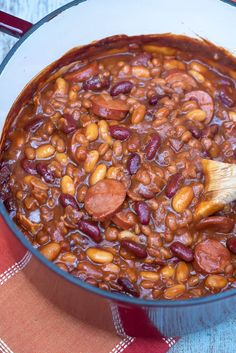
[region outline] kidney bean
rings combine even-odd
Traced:
[[[235,103],[234,101],[230,95],[229,91],[227,91],[229,90],[225,88],[227,87],[222,87],[217,93],[218,97],[221,102],[225,107],[229,108],[233,107]]]
[[[160,97],[158,95],[154,95],[150,97],[149,100],[149,104],[153,106],[157,104]]]
[[[146,158],[146,159],[150,160],[154,158],[158,148],[160,147],[161,141],[160,135],[157,133],[153,133],[150,137],[150,139],[148,143],[145,148]]]
[[[26,159],[22,159],[21,162],[21,166],[24,170],[27,173],[33,175],[37,174],[36,166],[36,162],[31,160]]]
[[[236,237],[231,237],[228,239],[227,240],[226,244],[229,250],[234,254],[236,254]]]
[[[122,288],[125,292],[135,297],[139,297],[139,293],[138,291],[128,278],[123,277],[119,277],[117,281],[117,282]]]
[[[192,127],[191,125],[188,129],[192,134],[194,138],[199,139],[202,137],[202,130],[197,127],[198,126],[193,125]]]
[[[112,86],[111,90],[110,91],[110,95],[112,96],[116,96],[120,94],[126,94],[130,92],[131,91],[133,87],[133,83],[129,81],[121,81]]]
[[[36,170],[38,174],[42,176],[47,183],[53,183],[55,179],[53,172],[48,168],[47,164],[43,163],[44,162],[39,162],[36,166]]]
[[[172,198],[176,193],[180,186],[182,180],[182,176],[181,173],[177,173],[169,177],[165,190],[165,193],[168,198]]]
[[[11,173],[10,170],[7,165],[2,165],[0,171],[0,185],[4,184],[9,178]]]
[[[135,241],[129,240],[123,240],[119,243],[121,243],[121,246],[130,252],[138,258],[146,258],[147,256],[147,252],[145,248],[142,244],[136,243]]]
[[[110,135],[115,139],[123,141],[129,138],[131,134],[129,130],[130,129],[128,129],[122,126],[114,125],[112,126],[110,126],[109,129]]]
[[[16,211],[16,205],[14,199],[13,200],[12,196],[10,196],[3,201],[5,202],[3,202],[5,207],[10,214],[11,214]]]
[[[136,173],[139,168],[141,160],[141,159],[139,155],[140,154],[135,153],[131,153],[127,161],[127,168],[130,174],[132,175]]]
[[[171,247],[171,250],[178,258],[187,262],[189,262],[193,261],[193,251],[180,242],[177,241],[177,242],[172,243],[170,249]]]
[[[42,126],[44,122],[44,119],[40,117],[37,117],[33,119],[32,120],[25,124],[24,129],[26,131],[32,133],[36,132],[38,129],[38,128]]]
[[[68,134],[73,132],[77,129],[76,122],[70,114],[64,114],[63,116],[65,120],[64,121],[61,127],[61,129],[64,133]]]
[[[234,227],[234,220],[228,217],[220,216],[210,216],[212,217],[207,217],[200,220],[200,222],[196,225],[196,229],[201,230],[209,230],[218,232],[223,233],[227,233],[231,232]]]
[[[101,242],[102,241],[102,237],[100,231],[100,230],[97,224],[93,222],[82,220],[80,220],[77,225],[79,230],[91,238],[97,243]]]
[[[91,78],[83,83],[83,89],[86,90],[96,91],[100,91],[104,89],[108,89],[110,85],[110,81],[108,77],[103,77],[105,76],[99,77],[101,76],[97,75],[92,77]]]
[[[151,213],[150,209],[146,202],[142,201],[137,201],[134,207],[140,222],[143,225],[148,225],[150,221]]]
[[[75,199],[72,195],[68,194],[61,194],[59,198],[59,200],[62,206],[65,208],[68,206],[70,206],[75,209],[78,209],[79,208],[77,203]]]

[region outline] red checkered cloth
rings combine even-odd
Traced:
[[[176,343],[176,339],[155,335],[155,339],[132,338],[132,324],[126,314],[125,309],[121,312],[115,304],[111,304],[110,311],[101,307],[96,307],[96,317],[102,316],[103,328],[99,328],[85,322],[64,311],[54,303],[46,298],[32,280],[32,268],[37,265],[31,254],[27,252],[7,227],[4,221],[0,218],[0,297],[1,322],[0,327],[0,352],[5,353],[117,353],[165,353]],[[136,317],[143,321],[142,312],[134,308]],[[77,306],[83,299],[80,294]],[[91,306],[91,316],[94,310]]]

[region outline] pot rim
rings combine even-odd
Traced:
[[[0,201],[0,214],[13,233],[24,246],[28,250],[41,262],[52,271],[69,282],[93,293],[114,301],[145,307],[153,307],[168,308],[183,307],[199,305],[210,303],[228,298],[236,295],[236,288],[225,291],[220,293],[198,298],[172,301],[168,300],[150,300],[131,297],[127,295],[106,291],[91,285],[81,280],[62,270],[53,263],[48,260],[35,248],[32,245],[26,238],[10,217],[2,201]],[[17,50],[26,39],[40,27],[61,13],[70,8],[86,1],[87,0],[74,0],[60,7],[47,15],[35,24],[19,39],[6,56],[0,65],[0,76],[8,62]],[[221,0],[222,2],[236,7],[236,2],[232,2],[231,0]]]

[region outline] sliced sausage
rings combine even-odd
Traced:
[[[113,216],[116,211],[120,208],[124,201],[126,196],[126,190],[123,184],[116,180],[110,179],[106,179],[98,182],[94,185],[89,188],[86,195],[84,204],[87,212],[92,216],[94,220],[98,220],[102,221],[109,218]]]
[[[117,225],[121,228],[127,230],[133,227],[137,222],[137,218],[135,214],[134,213],[127,210],[122,210],[114,215],[112,219],[112,222]]]
[[[196,245],[194,253],[195,264],[195,268],[205,273],[221,273],[225,271],[226,266],[230,264],[231,259],[229,250],[223,245],[219,241],[212,239],[208,239],[203,241]]]
[[[228,217],[220,216],[211,216],[213,217],[208,217],[204,218],[196,225],[196,229],[199,230],[208,230],[215,231],[221,233],[228,233],[232,231],[234,227],[234,220]]]
[[[193,88],[197,87],[197,84],[195,80],[189,75],[182,71],[170,70],[169,74],[168,71],[165,78],[166,83],[170,85],[171,86],[176,83],[179,82],[183,82],[185,87],[190,89]]]
[[[91,78],[93,76],[98,74],[99,70],[98,65],[96,61],[93,62],[88,64],[82,67],[77,70],[67,73],[64,77],[67,81],[74,82],[84,82]]]
[[[91,109],[92,113],[102,118],[104,118],[110,120],[116,120],[118,121],[124,119],[127,114],[129,110],[129,109],[128,105],[123,101],[119,99],[112,99],[110,96],[98,95],[91,97],[91,100],[92,104]]]
[[[186,101],[191,100],[197,100],[198,103],[201,109],[206,112],[206,118],[204,122],[204,123],[208,124],[212,119],[214,111],[214,105],[212,97],[206,92],[201,90],[197,90],[188,93],[185,95],[185,99]]]

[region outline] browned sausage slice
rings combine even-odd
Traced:
[[[206,92],[201,90],[195,90],[197,91],[192,91],[186,94],[185,96],[185,100],[197,100],[198,103],[201,109],[206,112],[206,118],[204,122],[208,124],[211,120],[213,116],[214,110],[214,105],[212,97]]]
[[[193,88],[197,87],[197,84],[195,80],[189,75],[184,72],[174,70],[170,70],[170,73],[167,72],[167,74],[165,78],[166,83],[170,85],[171,86],[176,83],[179,82],[183,82],[185,87],[190,89]]]
[[[126,190],[123,184],[116,180],[110,179],[106,179],[98,182],[94,185],[89,188],[86,195],[84,204],[87,212],[92,216],[94,220],[102,221],[109,218],[113,216],[116,211],[120,208],[124,201],[126,196]]]
[[[112,219],[112,222],[117,225],[121,228],[127,230],[133,227],[137,222],[137,218],[135,214],[134,213],[127,210],[122,210],[114,215]]]
[[[208,229],[212,231],[212,230],[220,233],[228,233],[232,231],[234,227],[234,220],[228,217],[220,216],[211,216],[213,217],[208,217],[204,218],[196,225],[196,229],[199,230],[208,230]]]
[[[93,76],[98,74],[99,71],[97,62],[95,61],[93,62],[88,64],[77,70],[67,73],[64,77],[67,81],[76,82],[83,82],[87,80]]]
[[[96,115],[102,118],[104,118],[110,120],[119,120],[117,121],[124,119],[129,110],[129,108],[127,104],[123,101],[119,99],[112,99],[111,97],[103,95],[99,95],[91,97],[92,104],[91,111]]]
[[[213,239],[208,239],[203,241],[196,245],[194,253],[195,265],[196,268],[205,273],[220,273],[224,272],[226,266],[230,264],[230,253],[228,249],[218,241]]]

